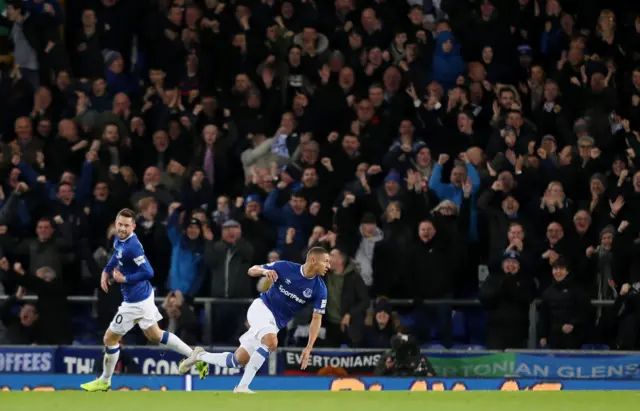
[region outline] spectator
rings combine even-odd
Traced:
[[[204,261],[207,272],[207,282],[210,291],[209,296],[220,298],[248,298],[253,296],[251,279],[247,274],[248,269],[251,265],[253,260],[253,247],[242,238],[242,232],[240,224],[234,220],[227,220],[222,227],[222,237],[220,241],[214,243],[212,233],[206,233],[205,238]],[[235,328],[244,314],[244,308],[236,304],[220,304],[216,308],[212,326],[214,342],[231,344],[231,338],[235,332]]]
[[[431,341],[431,326],[436,323],[440,331],[442,344],[446,347],[450,347],[452,343],[451,307],[445,306],[422,306],[419,302],[425,299],[449,299],[453,297],[454,286],[452,276],[455,270],[450,259],[450,244],[443,234],[439,233],[432,221],[422,221],[418,228],[418,235],[420,242],[412,251],[413,258],[410,264],[414,271],[413,286],[413,295],[420,307],[418,310],[422,323],[430,325],[416,330],[421,341]]]
[[[135,233],[145,248],[145,253],[150,263],[154,268],[154,276],[151,283],[159,290],[163,291],[167,290],[167,283],[172,256],[171,245],[168,235],[167,228],[158,217],[158,203],[151,197],[145,197],[138,204],[138,208],[140,212],[136,221]],[[158,291],[159,296],[165,292]]]
[[[365,324],[365,338],[364,345],[368,348],[391,348],[391,338],[395,333],[395,326],[390,305],[386,299],[380,299],[375,304],[373,312],[368,314]]]
[[[6,329],[4,332],[4,344],[15,345],[46,344],[47,340],[46,330],[43,327],[43,323],[39,318],[38,312],[36,306],[30,303],[23,304],[17,316],[11,311],[17,301],[23,296],[24,291],[21,288],[16,296],[11,296],[2,304],[0,316],[2,323]]]
[[[45,50],[46,43],[42,37],[38,34],[38,23],[35,17],[31,16],[20,1],[12,1],[7,4],[7,15],[0,18],[0,24],[11,30],[12,38],[14,44],[15,62],[20,68],[20,75],[24,77],[31,85],[35,89],[40,83],[40,75],[41,65],[45,64],[43,57]]]
[[[553,284],[543,292],[538,328],[538,335],[540,339],[540,346],[555,349],[579,349],[585,341],[588,330],[589,323],[588,319],[590,310],[588,296],[582,287],[571,276],[568,263],[560,257],[553,265],[552,271],[553,275]]]
[[[331,271],[326,275],[325,280],[328,289],[327,314],[322,324],[326,330],[326,338],[324,342],[329,346],[333,347],[351,343],[355,345],[359,345],[363,337],[364,320],[369,301],[366,287],[358,271],[357,264],[338,249],[332,249],[331,254]]]
[[[480,290],[480,298],[484,306],[488,311],[487,339],[486,344],[487,348],[500,350],[507,349],[526,348],[529,328],[529,306],[533,300],[535,287],[533,282],[529,276],[521,271],[519,256],[514,250],[504,254],[501,271],[492,271]]]
[[[184,232],[180,227],[180,219],[183,209],[180,205],[172,212],[167,223],[167,233],[172,246],[171,259],[171,264],[169,274],[169,290],[174,293],[182,297],[193,297],[198,293],[202,284],[204,268],[202,264],[204,253],[204,239],[211,234],[203,235],[203,229],[199,220],[192,218],[186,222]]]
[[[435,50],[432,65],[433,67],[431,76],[432,80],[436,81],[447,91],[455,86],[457,77],[464,72],[464,63],[460,54],[460,48],[454,38],[453,33],[449,32],[441,32],[436,39]]]
[[[35,306],[28,305],[21,310],[20,317],[20,325],[31,329],[27,330],[22,328],[21,332],[27,331],[27,336],[34,330],[37,334],[26,338],[35,338],[34,342],[47,345],[69,344],[71,340],[69,316],[66,298],[66,291],[63,282],[50,267],[42,267],[36,270],[35,274],[27,273],[20,263],[15,263],[12,270],[7,266],[8,262],[4,258],[4,271],[11,274],[15,282],[28,291],[32,292],[38,296],[38,301]]]
[[[196,316],[192,308],[185,302],[181,292],[169,292],[163,303],[160,311],[163,318],[161,322],[166,329],[178,336],[187,344],[194,345],[198,338],[198,332],[199,324]]]
[[[293,238],[296,244],[302,247],[307,238],[311,230],[313,212],[317,213],[319,210],[319,205],[313,211],[310,207],[307,211],[307,200],[298,192],[291,193],[289,203],[281,207],[278,206],[279,197],[287,183],[280,182],[277,189],[269,194],[265,203],[265,216],[276,226],[278,234],[277,247],[283,247],[286,236],[286,230],[290,227],[294,228],[297,235]]]

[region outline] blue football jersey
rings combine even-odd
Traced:
[[[275,317],[278,327],[282,328],[286,327],[287,323],[292,319],[309,303],[313,304],[314,312],[324,314],[327,302],[327,289],[325,283],[319,276],[309,279],[304,276],[302,265],[286,261],[278,261],[273,263],[262,265],[263,268],[276,271],[278,275],[278,279],[272,284],[268,290],[259,296]]]
[[[125,302],[132,303],[143,301],[149,297],[153,290],[149,280],[154,276],[154,271],[147,259],[141,243],[136,235],[134,233],[125,240],[121,240],[116,236],[114,243],[114,253],[104,269],[110,276],[113,270],[117,267],[121,273],[125,276],[126,282],[121,284],[121,290]]]

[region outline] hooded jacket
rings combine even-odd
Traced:
[[[202,264],[204,253],[204,244],[202,236],[195,240],[189,239],[186,235],[182,234],[179,222],[180,214],[183,209],[179,207],[171,214],[167,223],[167,232],[172,247],[170,271],[169,272],[169,284],[170,290],[175,291],[179,290],[186,296],[192,296],[197,293],[201,286],[202,282]]]
[[[368,238],[363,236],[362,237],[355,255],[355,260],[360,269],[360,274],[366,286],[371,286],[373,282],[373,268],[372,264],[375,244],[383,239],[383,233],[380,228],[376,227],[376,231],[374,235]],[[362,228],[359,229],[362,236]]]
[[[436,45],[432,65],[431,80],[439,83],[445,91],[455,87],[456,81],[459,75],[463,73],[465,69],[465,65],[460,53],[460,48],[454,38],[453,33],[449,32],[441,32],[436,39]],[[453,49],[449,52],[445,52],[442,47],[447,40],[453,41]]]

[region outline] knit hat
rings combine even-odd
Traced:
[[[370,212],[368,212],[364,214],[361,221],[361,224],[376,224],[377,222],[377,220],[374,214]]]
[[[604,236],[603,235],[608,233],[614,235],[616,231],[613,225],[607,225],[600,233],[600,237]]]
[[[589,127],[587,119],[583,118],[580,118],[574,123],[573,132],[577,134],[577,133],[588,132]]]
[[[514,260],[518,262],[520,262],[520,254],[514,251],[510,251],[505,253],[504,252],[502,260],[503,262],[509,260]]]
[[[517,49],[520,56],[527,56],[531,57],[533,55],[533,51],[531,47],[527,44],[523,44],[519,46],[518,45]]]
[[[578,146],[583,145],[588,145],[593,146],[595,143],[595,141],[593,137],[588,136],[584,136],[579,139],[578,140]]]
[[[227,220],[222,226],[223,229],[226,228],[240,227],[240,225],[237,221],[233,220]]]
[[[387,299],[383,298],[376,302],[374,309],[376,313],[380,312],[384,312],[390,315],[392,311],[391,306],[388,301]]]
[[[252,195],[248,195],[245,199],[245,204],[249,204],[250,202],[254,202],[258,204],[258,205],[262,207],[262,200],[260,196],[256,194],[250,194]]]
[[[113,50],[105,50],[101,53],[103,54],[104,61],[106,68],[109,68],[114,61],[123,56],[117,51]]]
[[[191,218],[188,223],[186,227],[188,227],[192,225],[196,225],[199,229],[201,226],[201,221],[195,218]]]
[[[401,179],[400,175],[396,172],[394,171],[392,171],[388,173],[384,180],[386,184],[387,181],[394,181],[399,184],[401,183]]]

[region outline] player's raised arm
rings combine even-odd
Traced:
[[[248,271],[248,275],[252,277],[266,277],[271,281],[276,281],[278,277],[276,271],[268,269],[258,265],[253,265]]]

